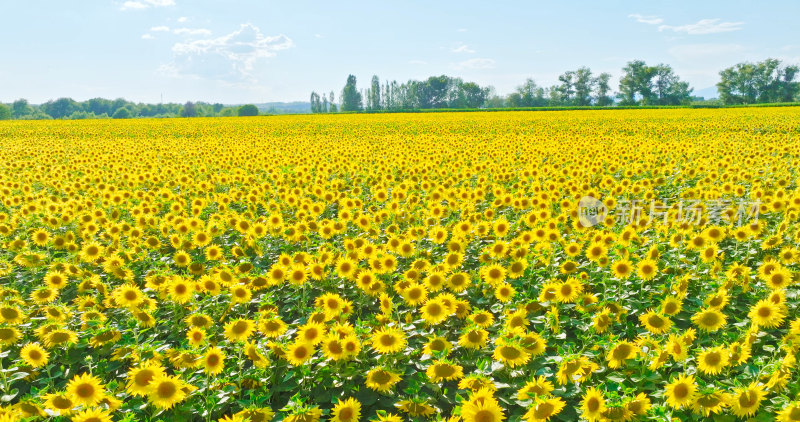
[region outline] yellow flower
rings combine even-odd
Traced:
[[[381,354],[395,353],[404,349],[406,345],[406,338],[404,332],[394,327],[383,327],[372,334],[372,346],[374,350]]]
[[[666,385],[665,390],[665,395],[667,404],[675,408],[690,407],[694,402],[697,392],[697,388],[694,376],[690,375],[680,374],[677,379]]]
[[[94,376],[85,373],[74,377],[67,383],[66,391],[73,402],[86,406],[93,406],[99,403],[105,395],[105,388],[101,380]]]
[[[331,411],[331,422],[346,422],[357,421],[360,419],[361,411],[361,403],[357,400],[351,397],[344,401],[340,400],[338,402]]]
[[[396,384],[401,380],[399,375],[391,371],[381,368],[373,368],[366,374],[366,386],[371,389],[380,392],[387,392]]]
[[[49,358],[49,353],[37,343],[29,343],[22,347],[20,351],[20,357],[24,360],[26,364],[33,368],[38,368],[47,365]]]

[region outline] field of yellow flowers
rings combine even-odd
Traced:
[[[451,422],[689,420],[800,420],[800,267],[800,108],[753,109],[457,113],[103,121],[0,122],[0,420],[108,421],[446,421]]]

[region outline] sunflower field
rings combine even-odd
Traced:
[[[403,421],[498,422],[502,421],[759,420],[800,421],[800,188],[800,108],[779,108],[333,115],[245,118],[21,122],[0,122],[0,422],[24,420],[92,422],[129,421]]]

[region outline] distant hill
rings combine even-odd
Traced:
[[[298,114],[311,113],[311,104],[308,102],[270,102],[268,103],[263,103],[255,104],[261,113],[274,114]]]
[[[692,92],[692,95],[696,97],[704,97],[705,100],[715,99],[719,97],[718,91],[716,86],[711,86],[713,87],[709,87],[701,89],[697,89]]]

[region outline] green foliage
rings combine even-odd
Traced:
[[[691,100],[692,89],[687,82],[681,81],[669,65],[661,64],[654,66],[648,66],[643,60],[635,60],[630,62],[623,68],[624,74],[620,81],[618,97],[621,105],[673,105],[688,104]]]
[[[181,111],[181,116],[184,117],[197,117],[198,115],[197,108],[193,102],[189,101],[189,102],[185,103]]]
[[[251,104],[246,104],[238,108],[238,116],[242,117],[243,116],[257,116],[259,115],[259,111],[257,107],[255,105]]]
[[[800,82],[795,81],[800,70],[797,65],[781,66],[780,60],[770,58],[758,63],[740,63],[720,72],[720,81],[717,85],[721,100],[726,104],[745,104],[783,102],[792,102],[800,92]]]
[[[4,104],[0,103],[0,120],[7,120],[11,119],[12,115],[12,113],[11,108]]]
[[[123,107],[119,109],[113,114],[112,118],[115,119],[128,119],[132,117],[131,113],[128,109]]]
[[[342,92],[342,111],[358,111],[362,110],[362,95],[357,89],[356,85],[357,81],[355,75],[349,75],[345,86]]]

